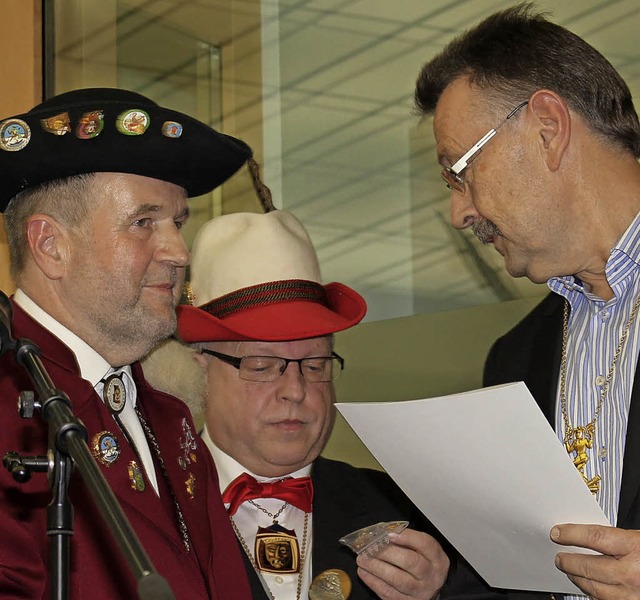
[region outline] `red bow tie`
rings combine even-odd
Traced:
[[[231,503],[227,511],[230,516],[234,515],[241,504],[246,501],[259,498],[274,498],[283,500],[307,513],[312,511],[313,487],[310,477],[294,478],[287,478],[279,481],[260,483],[247,473],[243,473],[229,484],[223,494],[223,503]]]

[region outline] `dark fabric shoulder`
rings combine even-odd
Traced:
[[[413,524],[414,528],[431,527],[420,511],[415,506],[387,473],[376,469],[356,467],[344,462],[320,457],[314,462],[313,473],[314,478],[321,479],[324,489],[340,488],[340,494],[356,498],[360,498],[362,503],[368,505],[368,510],[384,511],[388,505],[394,508],[388,520],[405,516],[406,520],[417,521]]]
[[[554,293],[550,293],[516,325],[508,332],[496,340],[490,349],[484,366],[483,383],[484,387],[510,382],[526,380],[531,365],[541,353],[553,352],[557,344],[561,330],[563,298]]]

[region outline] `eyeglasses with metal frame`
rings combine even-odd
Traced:
[[[337,380],[344,368],[344,359],[333,351],[330,356],[307,357],[300,359],[292,359],[274,356],[249,356],[237,357],[206,349],[201,349],[200,353],[211,355],[239,370],[239,376],[242,380],[257,382],[273,382],[283,375],[290,363],[297,363],[300,372],[308,383],[323,383]]]
[[[466,193],[466,185],[462,175],[463,172],[486,144],[491,139],[496,135],[498,129],[503,125],[521,109],[528,104],[528,100],[522,102],[512,110],[500,124],[488,132],[468,151],[451,167],[443,167],[441,173],[442,177],[446,183],[448,188],[456,191],[462,194]]]

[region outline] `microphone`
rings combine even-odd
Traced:
[[[11,334],[12,306],[8,298],[4,292],[0,291],[0,356],[8,350],[11,350],[15,348],[15,341]]]

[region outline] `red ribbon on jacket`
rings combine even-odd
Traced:
[[[232,517],[243,502],[254,499],[265,498],[274,498],[283,500],[307,513],[312,512],[313,486],[310,477],[294,478],[288,478],[278,481],[261,483],[247,473],[243,473],[231,482],[224,492],[222,497],[225,504],[229,503],[228,514]]]

